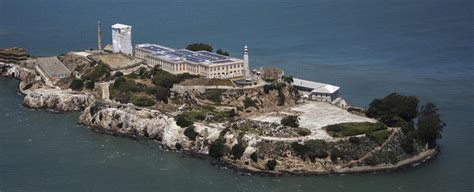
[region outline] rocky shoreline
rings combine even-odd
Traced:
[[[295,160],[296,158],[284,151],[285,157],[278,162],[290,160],[286,165],[290,168],[281,167],[274,170],[267,170],[264,163],[274,159],[261,156],[252,161],[252,156],[257,150],[259,144],[267,142],[260,137],[242,133],[228,128],[232,125],[215,124],[195,124],[193,130],[198,136],[192,139],[185,134],[186,129],[179,127],[172,115],[155,110],[137,107],[131,104],[121,104],[113,102],[98,101],[93,93],[75,92],[49,87],[43,87],[30,90],[31,85],[41,84],[40,78],[35,74],[34,70],[26,69],[16,65],[10,65],[2,67],[1,76],[14,77],[20,80],[19,91],[25,96],[23,106],[34,109],[49,109],[62,112],[73,111],[82,111],[78,122],[92,129],[109,134],[134,138],[144,138],[158,141],[165,150],[181,151],[192,156],[209,158],[210,143],[221,141],[223,146],[234,146],[240,143],[244,143],[246,147],[242,153],[242,158],[236,159],[231,156],[227,156],[215,159],[211,162],[216,166],[228,168],[244,175],[252,174],[266,176],[289,175],[317,175],[380,172],[392,171],[415,165],[433,158],[439,153],[437,149],[426,149],[412,157],[401,160],[394,164],[362,165],[357,165],[350,167],[342,167],[337,164],[331,164],[329,158],[317,160],[314,164],[321,164],[317,166],[302,160]],[[238,127],[242,124],[231,124]],[[291,162],[297,162],[294,167]]]

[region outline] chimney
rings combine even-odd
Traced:
[[[102,50],[101,38],[101,34],[100,21],[97,21],[97,28],[98,42],[98,50]]]

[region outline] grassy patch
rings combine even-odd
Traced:
[[[153,99],[146,96],[133,96],[131,100],[132,103],[137,106],[144,107],[152,106],[156,103],[155,102]]]
[[[221,98],[220,97],[222,93],[226,91],[227,90],[221,89],[207,89],[204,94],[205,98],[215,103],[219,103],[221,102]]]
[[[357,135],[364,134],[368,134],[381,130],[385,130],[387,129],[386,125],[385,125],[381,123],[359,122],[361,123],[344,123],[326,126],[326,130],[331,136],[336,137],[344,137]]]
[[[367,133],[367,135],[369,138],[373,140],[380,145],[381,144],[387,139],[388,139],[389,135],[389,131],[386,129],[382,130],[375,131],[371,133]]]

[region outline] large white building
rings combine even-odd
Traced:
[[[135,46],[135,57],[142,59],[146,62],[148,66],[153,67],[158,65],[164,70],[173,74],[188,73],[203,76],[207,78],[221,78],[225,79],[245,76],[245,72],[248,68],[245,71],[244,64],[244,60],[230,57],[206,51],[191,51],[183,49],[176,50],[175,49],[154,44],[139,44]]]
[[[112,25],[112,40],[113,52],[118,53],[120,52],[128,55],[132,55],[133,54],[131,38],[131,32],[132,28],[131,26],[117,23],[117,24]]]

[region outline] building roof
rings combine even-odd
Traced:
[[[296,78],[293,78],[293,85],[307,88],[312,89],[312,91],[310,92],[317,93],[322,93],[331,94],[337,91],[340,87],[328,84],[321,83],[317,82],[310,81]]]
[[[131,28],[131,26],[123,24],[117,23],[113,25],[112,24],[112,28],[123,29]]]
[[[50,77],[59,75],[60,74],[67,75],[71,73],[71,71],[56,57],[40,57],[42,58],[37,58],[36,61],[42,68]]]
[[[178,50],[171,48],[159,45],[153,44],[139,44],[135,46],[151,53],[153,57],[158,57],[158,58],[173,62],[187,61],[189,62],[203,64],[207,65],[223,63],[238,61],[240,61],[240,59],[229,57],[222,55],[206,51],[192,51],[184,49],[180,49]]]

